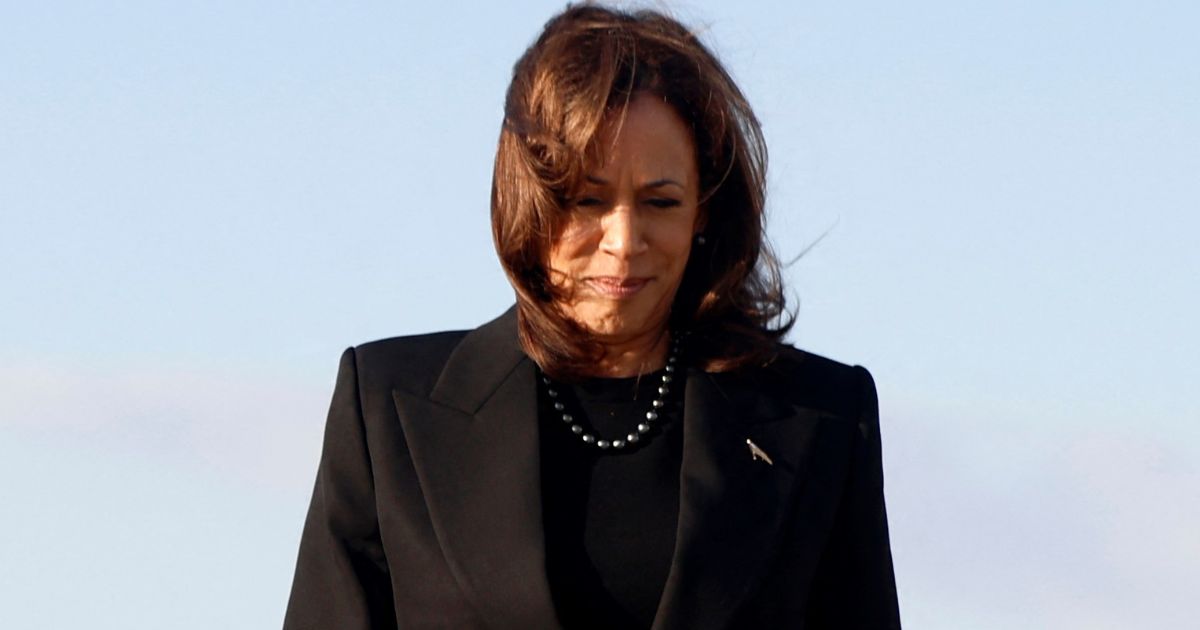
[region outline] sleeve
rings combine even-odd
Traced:
[[[876,630],[901,628],[884,498],[878,404],[874,381],[866,369],[858,366],[860,402],[857,429],[854,433],[850,466],[830,539],[820,561],[810,597],[809,618],[805,627],[816,630],[831,629],[851,629]]]
[[[323,447],[310,506],[302,532],[293,583],[283,625],[284,630],[375,630],[396,627],[389,570],[382,546],[375,502],[373,475],[361,408],[355,350],[351,348],[343,352],[325,430]]]

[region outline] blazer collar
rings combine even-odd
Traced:
[[[732,375],[706,373],[691,369],[685,391],[683,456],[680,474],[680,510],[673,561],[652,630],[675,628],[717,629],[726,627],[734,613],[766,572],[772,552],[778,542],[791,498],[811,452],[820,418],[813,411],[792,406],[758,390],[748,380]],[[772,464],[752,457],[748,440],[770,456]]]
[[[392,390],[399,417],[436,535],[452,574],[485,623],[502,628],[558,628],[546,576],[541,509],[536,376],[533,363],[518,349],[515,308],[496,319],[466,335],[453,351],[428,398],[398,390]]]
[[[516,315],[514,307],[495,320],[467,334],[451,356],[428,399],[397,390],[393,394],[434,527],[453,574],[484,620],[498,627],[558,628],[546,575],[542,517],[535,364],[520,350],[516,334]],[[680,507],[674,555],[653,628],[722,628],[764,571],[796,479],[802,474],[819,419],[815,413],[758,392],[749,382],[732,375],[713,375],[691,370],[685,390],[683,459],[680,474]],[[751,459],[747,438],[771,455],[773,465]]]

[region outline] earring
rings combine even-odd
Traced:
[[[701,233],[696,235],[695,240],[696,244],[702,246],[706,244],[706,240],[705,236]]]

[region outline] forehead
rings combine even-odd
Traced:
[[[674,108],[653,94],[641,94],[632,99],[625,108],[615,110],[606,117],[586,165],[589,173],[629,170],[642,171],[671,171],[671,175],[693,179],[696,169],[695,143],[690,129]]]

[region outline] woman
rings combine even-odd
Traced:
[[[875,389],[869,373],[780,344],[787,329],[779,273],[762,235],[765,153],[758,124],[742,95],[718,62],[681,24],[654,12],[628,14],[590,5],[570,8],[552,19],[514,68],[493,176],[492,217],[496,248],[517,295],[516,307],[479,329],[383,340],[348,349],[342,357],[312,503],[305,525],[285,628],[897,628],[899,624],[884,505]]]

